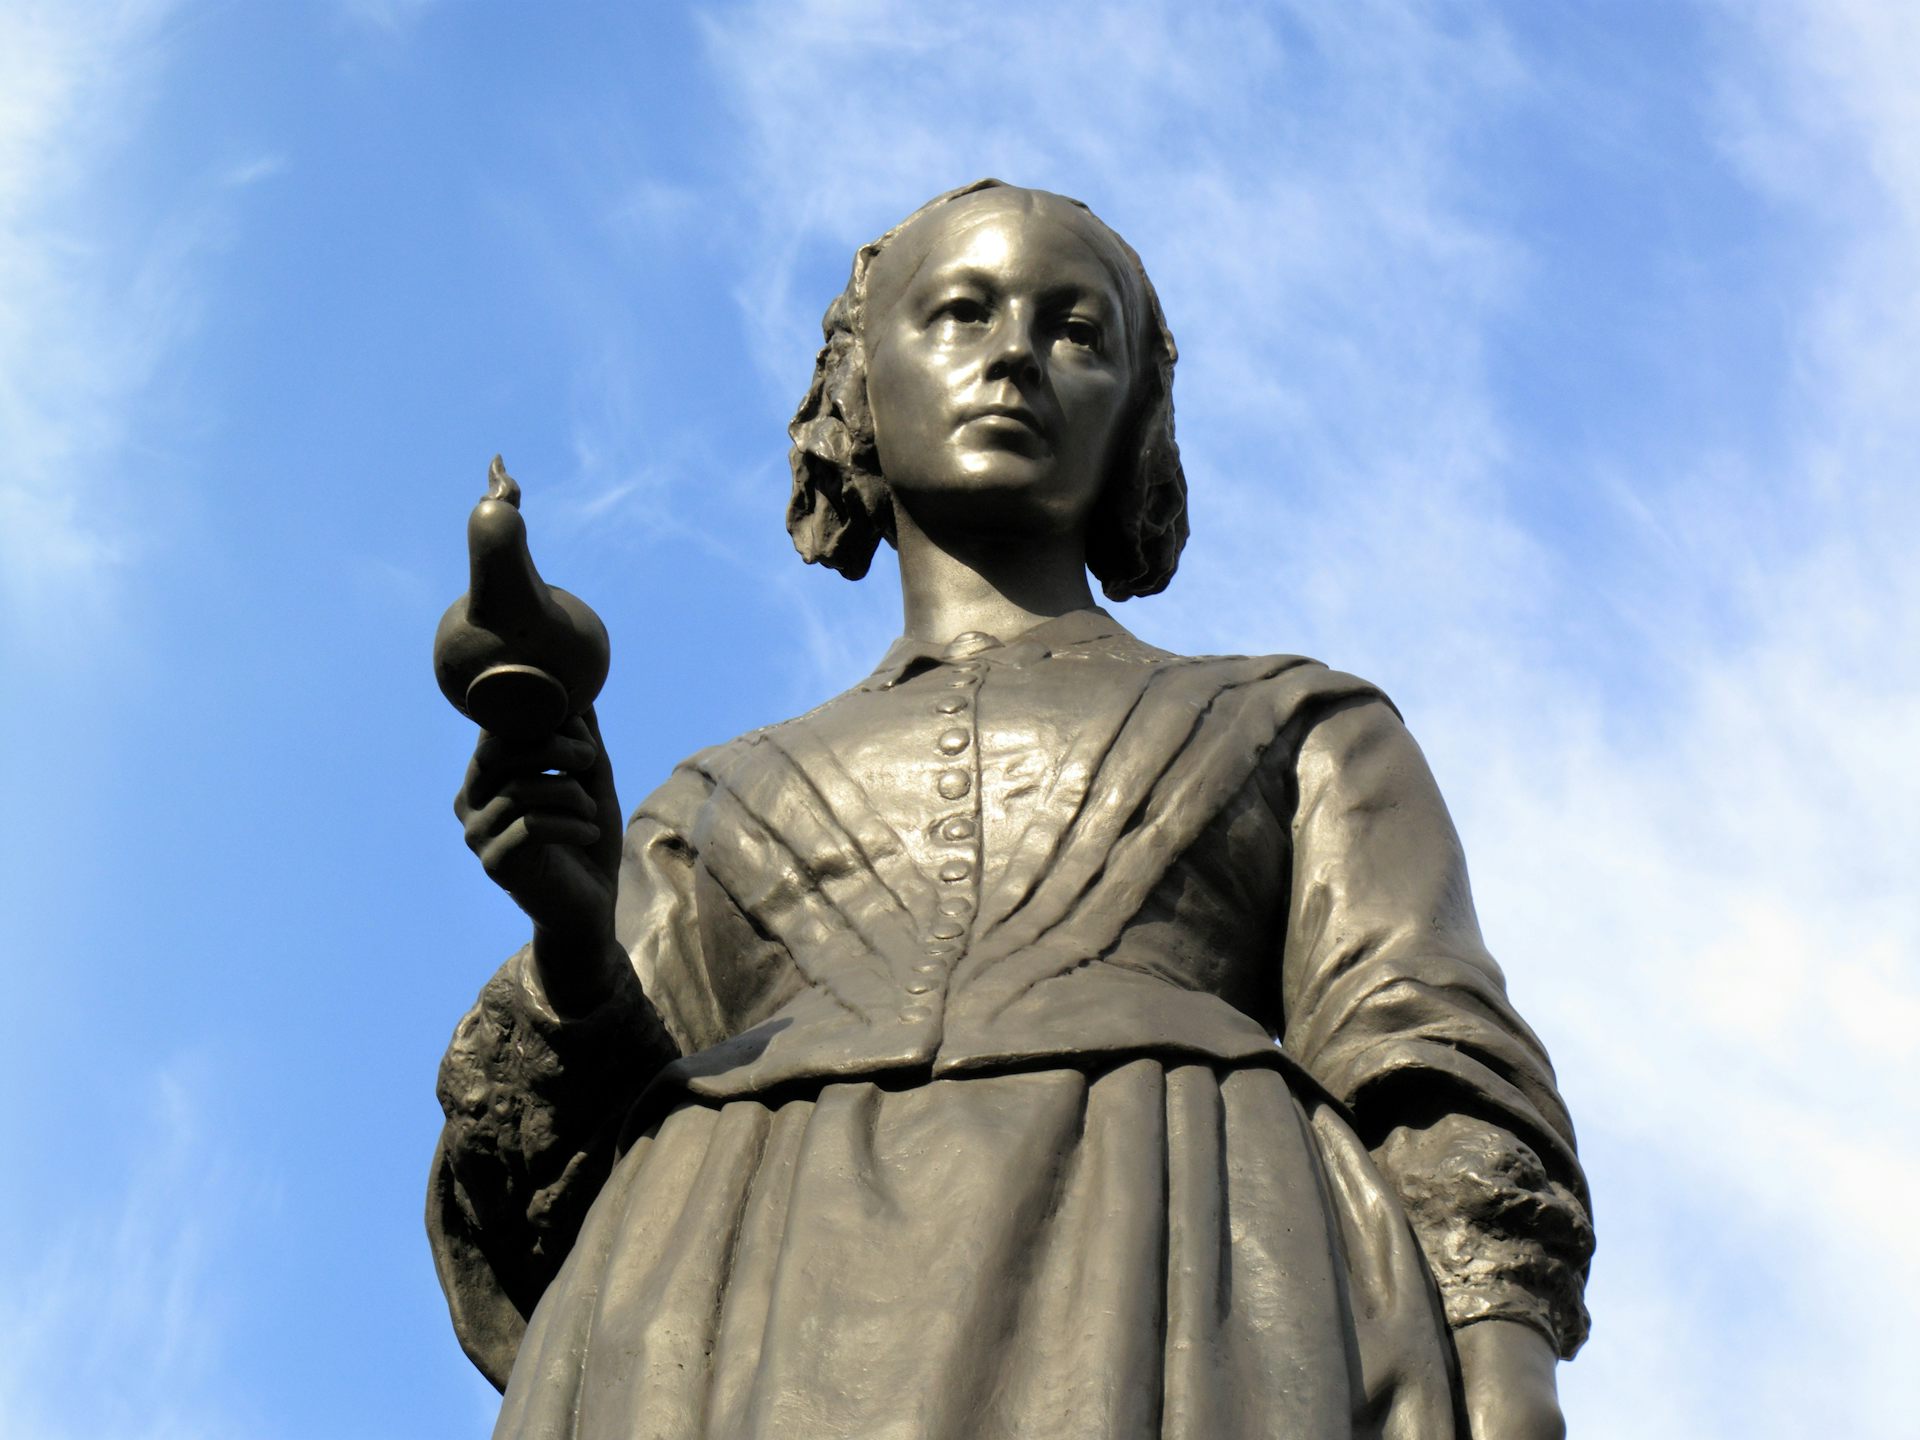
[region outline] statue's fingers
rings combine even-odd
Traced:
[[[591,770],[598,759],[598,748],[590,739],[559,733],[528,743],[484,732],[475,748],[463,789],[469,793],[474,804],[483,804],[506,782],[517,777],[547,773],[575,774]]]
[[[600,759],[599,745],[576,718],[535,747],[535,758],[540,761],[543,769],[573,773],[589,769]]]
[[[549,768],[584,777],[610,771],[604,747],[596,725],[591,720],[589,715],[571,717],[556,735],[563,747],[555,752],[559,758]]]
[[[469,761],[454,800],[454,812],[464,825],[474,813],[493,800],[500,778],[482,766],[478,749]]]
[[[599,837],[598,810],[579,783],[568,777],[530,777],[508,783],[500,793],[482,805],[468,807],[462,818],[467,845],[478,854],[523,817],[587,821],[594,829],[593,840],[565,842],[590,844]]]
[[[605,766],[609,764],[606,753],[606,749],[595,709],[589,706],[581,715],[575,718],[582,734],[594,748],[598,764]]]
[[[541,811],[530,813],[523,817],[529,842],[547,845],[588,846],[599,838],[600,827],[590,821],[573,816]]]
[[[589,822],[566,816],[536,813],[520,815],[480,848],[478,855],[484,870],[498,883],[512,885],[516,864],[548,844],[589,845],[599,837],[599,828]]]
[[[475,747],[474,760],[486,772],[505,771],[523,773],[552,769],[569,770],[589,767],[598,758],[598,746],[576,719],[560,730],[529,742],[483,731]]]
[[[597,819],[598,807],[581,782],[569,774],[551,775],[540,774],[511,780],[500,786],[499,796],[513,802],[529,813],[547,811],[564,813],[591,820]]]
[[[483,804],[469,807],[462,816],[466,843],[477,855],[523,813],[512,801],[502,797],[496,797]]]

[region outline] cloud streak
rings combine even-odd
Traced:
[[[262,1192],[207,1133],[206,1077],[191,1061],[182,1061],[149,1078],[138,1144],[118,1188],[77,1201],[38,1246],[11,1246],[0,1286],[0,1440],[217,1440],[248,1435],[241,1397],[218,1389],[231,1289],[216,1273],[211,1260],[243,1209],[260,1205]]]
[[[134,135],[166,65],[174,6],[166,0],[115,0],[69,5],[27,0],[0,10],[0,344],[0,432],[8,437],[0,500],[0,641],[43,659],[75,653],[73,642],[117,610],[120,579],[147,543],[138,528],[138,491],[128,474],[143,443],[149,390],[192,321],[198,304],[192,265],[211,239],[212,211],[202,204],[145,215],[119,191],[112,164]],[[263,179],[272,162],[260,159],[227,177],[231,186]]]

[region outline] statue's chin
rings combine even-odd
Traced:
[[[1060,466],[1052,453],[1030,454],[1006,447],[974,447],[951,457],[951,464],[901,480],[888,476],[894,503],[907,511],[930,534],[955,525],[974,532],[1064,532],[1083,526],[1098,489],[1097,484]]]

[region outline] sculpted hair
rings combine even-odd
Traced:
[[[789,427],[792,486],[786,527],[804,561],[826,565],[852,580],[864,577],[880,541],[895,538],[891,499],[880,467],[866,387],[866,359],[862,341],[869,274],[873,261],[894,237],[932,210],[972,193],[1004,186],[999,180],[984,179],[940,195],[856,252],[848,285],[827,309],[812,382]],[[1113,467],[1089,520],[1087,563],[1107,597],[1116,601],[1158,593],[1170,583],[1189,532],[1185,481],[1174,433],[1172,385],[1177,349],[1153,287],[1135,251],[1078,200],[1069,200],[1106,232],[1129,268],[1141,313],[1130,315],[1136,385],[1126,426],[1116,444]]]

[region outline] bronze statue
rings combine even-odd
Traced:
[[[803,556],[859,578],[884,539],[901,564],[905,631],[868,679],[814,711],[691,756],[624,823],[577,657],[596,625],[545,599],[522,548],[497,546],[538,623],[443,639],[443,684],[471,711],[483,671],[527,699],[480,739],[457,803],[470,846],[533,920],[533,940],[489,981],[448,1049],[428,1222],[456,1328],[473,1361],[506,1392],[496,1436],[1113,1440],[1382,1436],[1534,1440],[1562,1433],[1552,1369],[1581,1344],[1591,1227],[1571,1128],[1541,1045],[1512,1009],[1478,933],[1459,844],[1421,754],[1380,690],[1300,657],[1178,657],[1139,642],[1091,598],[1089,569],[1113,601],[1159,592],[1171,578],[1188,529],[1170,393],[1176,350],[1138,256],[1077,201],[985,181],[939,197],[858,253],[792,432],[790,531]]]

